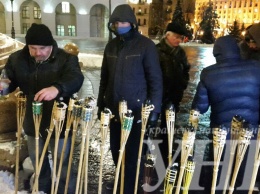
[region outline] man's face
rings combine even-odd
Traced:
[[[44,61],[48,59],[52,51],[53,46],[49,46],[37,45],[28,45],[30,56],[31,54],[31,57],[35,58],[36,62],[40,62]]]
[[[184,36],[176,33],[171,32],[167,32],[166,38],[169,44],[173,47],[179,46],[179,45],[183,40]]]
[[[121,27],[126,27],[130,26],[130,23],[128,22],[120,22],[118,21],[114,23],[114,24],[116,28]]]
[[[248,45],[251,50],[259,50],[259,48],[257,46],[256,42],[253,40],[251,40],[247,42]]]

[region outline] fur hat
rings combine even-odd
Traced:
[[[260,34],[259,36],[260,32],[260,23],[256,23],[258,24],[254,24],[249,27],[248,32],[252,37],[255,41],[257,45],[257,47],[259,47],[260,49]]]
[[[182,35],[186,36],[187,34],[187,29],[183,26],[175,22],[171,22],[173,23],[170,23],[167,25],[166,32],[169,31]]]
[[[25,37],[26,43],[26,45],[40,45],[49,46],[53,45],[54,41],[52,34],[50,30],[47,26],[43,24],[39,24],[33,23],[30,28],[29,28]]]

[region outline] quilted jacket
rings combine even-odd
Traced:
[[[257,127],[259,122],[259,111],[260,89],[260,63],[256,61],[242,60],[240,57],[239,49],[234,39],[230,36],[226,36],[218,39],[214,44],[213,53],[216,59],[217,63],[207,67],[202,70],[199,83],[197,89],[192,105],[192,109],[198,109],[202,115],[204,113],[211,107],[211,112],[210,119],[212,128],[223,124],[226,128],[230,128],[231,121],[233,116],[238,115],[242,116],[247,121],[255,127]]]

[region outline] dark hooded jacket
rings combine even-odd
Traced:
[[[123,99],[127,101],[128,109],[132,110],[134,115],[135,119],[139,120],[141,117],[141,107],[145,100],[149,98],[155,107],[154,112],[156,113],[160,113],[162,94],[162,76],[157,51],[154,43],[148,38],[139,33],[136,18],[130,6],[126,4],[118,6],[113,12],[109,21],[109,29],[117,36],[109,42],[106,46],[102,63],[100,84],[98,100],[98,106],[102,111],[104,107],[109,108],[116,117],[119,118],[118,107],[119,102]],[[128,32],[119,36],[113,27],[113,23],[117,21],[126,22],[131,23],[132,29]]]
[[[241,116],[255,127],[257,127],[259,122],[259,111],[260,89],[260,64],[255,61],[245,61],[240,58],[239,48],[238,47],[235,39],[230,36],[225,36],[216,40],[213,49],[213,55],[215,56],[217,63],[202,70],[200,77],[200,81],[197,87],[197,90],[192,105],[192,109],[198,109],[202,115],[211,107],[211,114],[210,118],[211,122],[211,127],[215,127],[221,125],[223,125],[230,129],[231,120],[233,116],[237,115]]]
[[[10,55],[10,56],[5,67],[7,71],[8,76],[11,81],[10,88],[9,86],[10,92],[14,91],[18,87],[25,94],[27,98],[26,109],[26,113],[24,121],[24,130],[27,135],[34,136],[35,134],[35,130],[32,111],[32,104],[35,94],[42,89],[47,87],[54,86],[59,90],[58,98],[63,96],[64,102],[68,104],[69,98],[80,89],[84,79],[83,75],[81,72],[78,61],[78,57],[67,53],[63,49],[59,49],[55,40],[53,44],[53,49],[50,57],[45,61],[37,64],[35,60],[30,56],[29,51],[28,44],[22,49]],[[40,134],[42,137],[46,137],[47,133],[46,129],[49,128],[53,105],[53,100],[51,101],[43,101],[42,118],[40,128]],[[61,138],[64,134],[64,130],[61,134]]]

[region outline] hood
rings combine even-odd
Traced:
[[[260,48],[260,35],[259,37],[260,31],[260,23],[256,23],[258,24],[253,24],[248,30],[248,32],[256,42],[258,48]]]
[[[222,61],[228,59],[239,59],[240,57],[240,51],[237,43],[235,38],[233,36],[229,35],[225,36],[223,36],[217,39],[214,44],[213,50],[213,54],[216,59],[217,62]]]
[[[109,21],[108,26],[111,31],[113,31],[115,30],[111,28],[111,24],[115,23],[117,21],[123,22],[127,22],[131,23],[132,27],[137,29],[138,25],[137,26],[137,21],[134,13],[131,7],[127,4],[124,4],[117,6],[114,10],[110,17]]]

